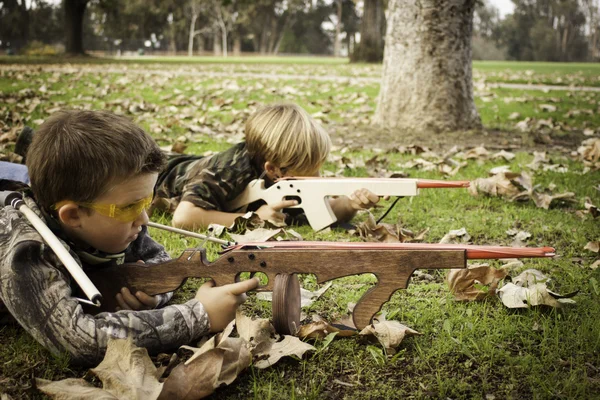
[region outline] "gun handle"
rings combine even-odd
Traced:
[[[337,221],[337,218],[332,209],[328,197],[319,198],[318,196],[313,197],[307,196],[302,197],[302,203],[296,207],[301,207],[303,209],[309,223],[314,231],[319,231],[329,226]]]
[[[371,288],[364,294],[356,305],[353,312],[353,321],[357,329],[361,330],[371,323],[373,317],[391,297],[395,291],[401,288],[405,288],[406,284],[402,285],[397,283],[395,284],[386,284],[381,282]]]

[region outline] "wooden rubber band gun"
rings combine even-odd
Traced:
[[[239,281],[241,272],[260,272],[267,276],[268,282],[256,290],[261,291],[274,290],[274,320],[276,328],[282,333],[294,333],[299,324],[300,306],[294,287],[287,279],[278,290],[277,283],[278,277],[291,276],[295,274],[315,274],[318,283],[346,276],[368,273],[374,274],[379,281],[364,294],[354,308],[353,319],[357,328],[361,329],[371,322],[372,318],[389,299],[396,290],[406,288],[415,269],[437,269],[466,268],[466,259],[489,259],[531,257],[554,257],[554,249],[549,247],[537,248],[514,248],[508,247],[440,244],[337,242],[282,242],[245,243],[227,247],[215,261],[208,262],[204,249],[186,249],[179,258],[158,265],[128,264],[88,271],[88,275],[103,295],[105,311],[114,311],[116,305],[115,296],[123,286],[133,291],[140,290],[148,294],[153,295],[176,290],[189,278],[212,278],[218,286]]]
[[[226,211],[233,212],[246,205],[258,200],[262,200],[271,205],[287,199],[297,199],[299,204],[290,208],[302,208],[312,228],[316,231],[326,228],[337,221],[328,200],[328,196],[349,196],[359,189],[366,189],[379,196],[414,196],[419,193],[419,189],[428,188],[469,188],[469,181],[451,181],[396,178],[334,178],[304,177],[291,177],[289,178],[282,178],[266,189],[264,179],[258,179],[251,182],[237,198],[227,204]]]

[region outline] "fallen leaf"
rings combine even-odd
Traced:
[[[358,334],[368,336],[374,336],[386,350],[386,354],[391,355],[395,354],[397,348],[403,340],[405,336],[421,335],[420,333],[396,321],[380,320],[382,321],[374,321],[374,323],[367,326]]]
[[[468,233],[464,227],[457,230],[452,230],[448,233],[441,239],[439,243],[466,243],[472,238]]]
[[[268,319],[253,319],[238,312],[236,315],[236,329],[240,338],[242,338],[249,343],[253,354],[257,354],[269,349],[271,347],[271,343],[276,341],[279,336]]]
[[[38,388],[48,394],[60,399],[71,399],[90,398],[94,396],[99,399],[126,399],[131,400],[156,399],[161,391],[163,384],[158,381],[156,368],[150,358],[146,349],[135,346],[131,338],[123,339],[109,338],[106,353],[104,359],[97,367],[89,370],[103,382],[103,388],[94,390],[90,388],[86,381],[79,379],[71,379],[49,383],[43,380]],[[83,397],[84,394],[90,397]]]
[[[584,248],[586,250],[588,250],[596,253],[600,252],[600,241],[589,241]]]
[[[467,301],[480,300],[495,294],[499,282],[508,275],[507,269],[498,269],[487,266],[477,266],[464,269],[452,269],[447,273],[446,281],[450,290],[454,295],[457,300],[463,300]]]
[[[509,231],[505,232],[510,236],[514,236],[514,239],[510,246],[517,247],[526,247],[526,245],[525,241],[530,238],[532,237],[531,233],[524,231],[509,230]]]
[[[306,324],[301,326],[296,335],[302,339],[311,338],[320,339],[324,338],[331,333],[336,333],[336,337],[347,337],[357,335],[358,331],[354,328],[342,325],[330,324],[326,321],[322,320]]]
[[[557,111],[557,107],[552,105],[546,104],[540,104],[539,107],[542,111],[551,112],[555,112]]]
[[[253,363],[254,367],[262,369],[272,366],[283,357],[293,355],[300,358],[308,351],[316,351],[315,347],[307,343],[303,342],[297,337],[287,335],[280,341],[275,343],[267,350],[254,354],[259,357],[261,356],[266,357]]]
[[[540,208],[549,209],[552,203],[558,200],[570,203],[576,203],[575,194],[571,192],[567,192],[555,195],[545,194],[547,193],[542,193],[532,192],[530,195],[536,206]]]
[[[520,274],[516,277],[512,279],[512,283],[518,286],[527,286],[539,283],[546,283],[551,279],[540,271],[535,269],[527,269]]]
[[[245,234],[238,234],[230,233],[231,238],[237,243],[258,242],[265,242],[269,240],[282,233],[282,228],[274,229],[257,228],[253,230],[247,230]]]
[[[549,294],[545,284],[541,283],[531,285],[527,287],[518,286],[512,283],[508,283],[498,290],[498,294],[505,306],[509,308],[529,308],[530,306],[547,305],[553,307],[560,307],[561,303]]]
[[[52,398],[66,400],[74,399],[85,400],[118,400],[119,398],[111,394],[100,388],[98,388],[83,379],[70,378],[57,381],[52,381],[39,378],[36,378],[36,388]]]

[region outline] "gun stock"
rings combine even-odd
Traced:
[[[277,274],[315,274],[319,283],[346,276],[371,273],[377,277],[377,283],[360,300],[355,307],[353,316],[356,327],[360,329],[369,324],[372,318],[390,298],[395,290],[407,288],[411,274],[417,269],[438,269],[465,268],[469,252],[479,257],[496,258],[518,257],[512,250],[523,250],[490,246],[488,253],[482,253],[484,246],[450,245],[418,245],[422,248],[403,248],[402,244],[384,246],[378,243],[285,242],[256,243],[230,247],[214,262],[207,262],[204,250],[187,250],[177,259],[157,265],[129,264],[92,270],[88,275],[102,293],[104,310],[113,311],[116,306],[115,296],[123,286],[135,291],[140,290],[152,295],[173,291],[180,287],[187,278],[212,278],[218,286],[238,282],[242,272],[262,272],[269,278],[267,284],[259,288],[258,291],[272,290]],[[547,257],[553,255],[553,248],[542,248],[530,253],[524,257]]]
[[[418,194],[420,188],[462,188],[470,186],[468,181],[442,181],[398,178],[327,178],[293,177],[281,179],[269,187],[265,189],[265,181],[261,179],[250,182],[243,192],[226,206],[228,211],[232,211],[258,200],[262,200],[269,204],[275,204],[287,199],[299,199],[299,204],[291,208],[302,208],[312,228],[317,231],[324,229],[338,220],[332,210],[328,200],[328,196],[349,196],[357,190],[366,189],[379,196],[414,196]]]

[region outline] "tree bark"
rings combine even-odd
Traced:
[[[352,57],[352,61],[375,62],[380,62],[383,57],[384,44],[383,39],[385,20],[385,15],[384,11],[383,0],[364,0],[364,9],[360,31],[361,38],[359,44],[355,46],[355,50]]]
[[[471,40],[474,8],[477,0],[422,0],[418,2],[411,0],[390,0],[389,8],[385,51],[381,86],[374,123],[383,127],[405,129],[423,132],[433,132],[476,129],[481,127],[481,121],[475,106],[473,97]]]
[[[220,34],[220,30],[216,25],[213,32],[213,39],[214,37],[213,46],[213,52],[215,56],[221,56],[222,54],[221,39]]]
[[[337,21],[335,29],[334,48],[334,56],[339,58],[341,51],[341,42],[340,38],[342,21],[342,0],[336,0],[337,13],[336,18],[337,16]]]
[[[189,31],[188,46],[188,55],[189,57],[193,56],[194,40],[195,35],[196,35],[195,25],[198,15],[193,11],[192,13]]]
[[[77,55],[84,54],[83,41],[83,21],[85,10],[89,0],[64,0],[63,3],[64,16],[65,20],[64,24],[65,30],[65,48],[67,54]]]
[[[233,37],[232,50],[233,56],[240,56],[241,54],[241,38],[239,32],[235,32],[233,33]]]

